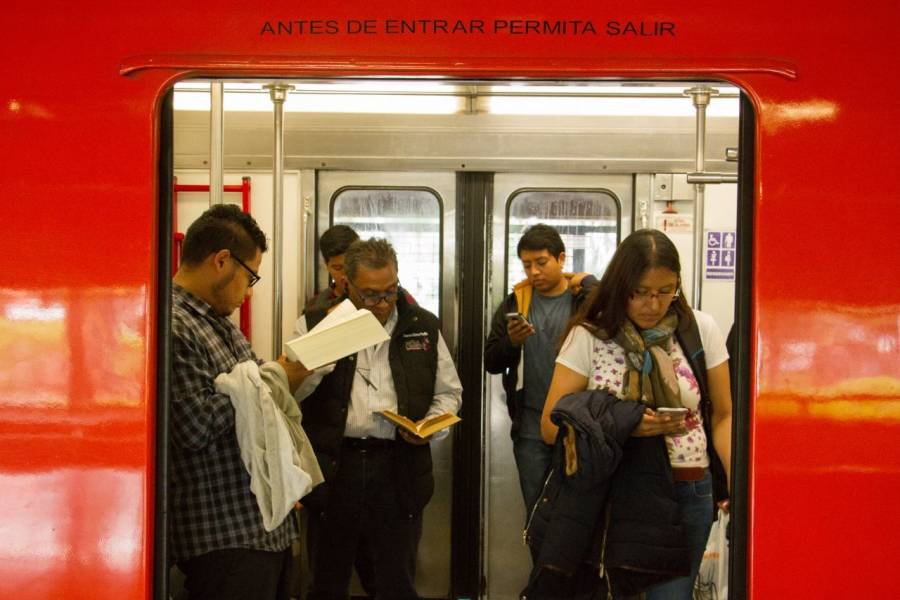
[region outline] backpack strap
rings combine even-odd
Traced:
[[[714,448],[712,434],[712,404],[709,392],[707,377],[707,368],[704,350],[697,322],[692,310],[687,318],[680,318],[676,333],[676,337],[685,355],[698,383],[701,399],[700,408],[703,419],[704,430],[707,438],[707,449],[710,459],[710,469],[713,479],[714,497],[715,503],[728,498],[727,480],[724,467]],[[717,515],[717,508],[714,503],[713,511]]]
[[[697,323],[692,310],[687,318],[680,318],[676,333],[676,337],[685,354],[698,382],[700,389],[702,401],[709,401],[709,397],[707,381],[707,368],[704,350]]]

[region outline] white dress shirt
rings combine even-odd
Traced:
[[[396,427],[376,413],[383,410],[397,411],[398,407],[395,388],[389,362],[390,339],[357,353],[349,407],[344,436],[357,438],[370,437],[394,439]],[[437,362],[433,400],[424,418],[446,413],[456,414],[461,406],[462,387],[448,349],[442,335],[438,331]],[[334,369],[334,364],[319,368],[303,382],[295,395],[301,401],[312,393],[324,377]],[[384,326],[388,335],[392,335],[398,320],[398,313],[396,306]],[[296,322],[294,331],[298,336],[307,333],[308,329],[305,316],[301,316]],[[440,439],[446,436],[450,430],[445,429],[435,434],[433,439]]]

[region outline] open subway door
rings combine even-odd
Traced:
[[[7,158],[7,201],[0,208],[0,414],[3,548],[0,563],[0,595],[24,598],[142,598],[166,591],[152,558],[164,548],[152,540],[166,505],[153,499],[164,474],[157,462],[158,406],[165,398],[165,326],[170,233],[159,201],[170,184],[156,166],[166,157],[163,100],[176,80],[191,77],[427,76],[472,78],[727,80],[745,91],[756,112],[753,181],[753,262],[747,350],[750,451],[747,583],[732,590],[756,599],[846,593],[877,598],[900,595],[890,571],[897,548],[898,515],[884,506],[885,492],[900,488],[897,333],[898,290],[884,281],[896,251],[897,194],[882,182],[891,170],[898,131],[897,82],[883,76],[898,64],[896,40],[882,28],[897,18],[895,3],[881,0],[855,12],[838,7],[809,8],[764,0],[744,7],[643,2],[640,7],[549,6],[502,0],[483,7],[457,1],[426,7],[390,2],[373,9],[354,2],[317,7],[314,14],[296,16],[297,6],[276,0],[267,4],[219,5],[214,19],[206,6],[130,6],[126,15],[117,3],[48,6],[22,3],[10,11],[0,67],[0,146]],[[387,20],[483,21],[484,30],[387,31]],[[482,593],[480,572],[460,574],[459,597]],[[805,551],[784,557],[801,539]],[[858,199],[859,210],[847,210],[847,198]]]

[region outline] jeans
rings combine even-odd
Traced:
[[[712,523],[713,507],[712,479],[708,469],[703,479],[697,481],[675,482],[676,495],[681,509],[681,515],[691,559],[691,576],[676,579],[650,589],[646,593],[645,600],[691,600],[694,584],[707,543]]]
[[[526,524],[532,508],[539,498],[542,491],[545,480],[552,458],[553,447],[546,444],[541,440],[531,439],[516,436],[513,441],[513,449],[518,471],[521,489],[526,509]]]

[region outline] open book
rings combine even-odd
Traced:
[[[418,424],[408,418],[389,410],[384,410],[379,412],[383,417],[397,426],[420,438],[425,438],[439,431],[449,427],[460,421],[460,417],[451,413],[446,413],[429,418]]]
[[[351,300],[344,300],[309,332],[284,344],[285,353],[292,360],[301,362],[306,368],[311,370],[336,361],[366,348],[388,340],[389,336],[383,326],[371,312],[365,309],[356,309]]]

